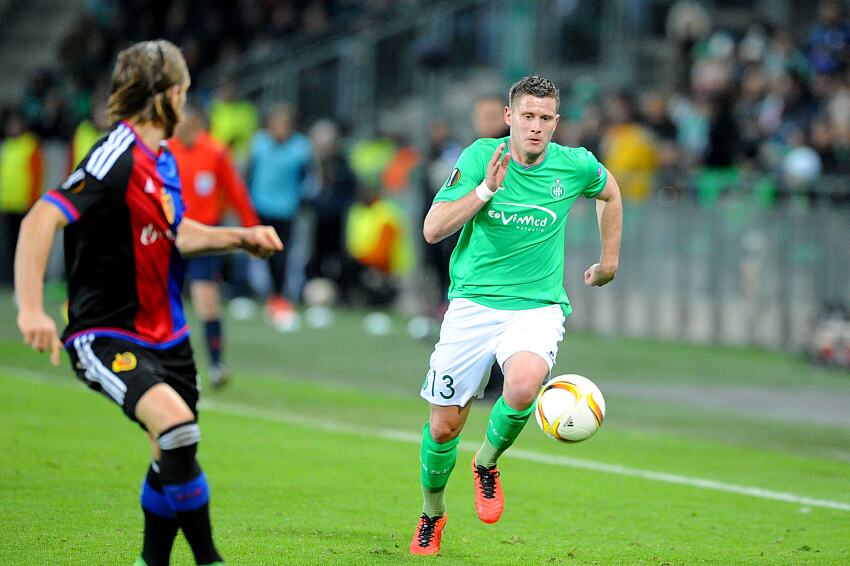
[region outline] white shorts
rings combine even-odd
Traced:
[[[559,304],[525,310],[504,310],[487,307],[466,299],[452,299],[442,324],[439,340],[430,359],[430,368],[425,378],[420,395],[431,404],[445,406],[465,406],[473,396],[481,397],[486,386],[494,359],[502,366],[515,353],[525,351],[535,353],[545,360],[551,371],[556,359],[559,342],[563,339],[565,317]]]

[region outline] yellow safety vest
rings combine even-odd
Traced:
[[[404,210],[396,204],[386,199],[380,199],[369,205],[356,204],[351,207],[346,224],[346,245],[352,256],[362,263],[386,273],[397,275],[410,272],[413,266],[413,244],[407,224]]]
[[[87,154],[98,140],[104,135],[104,132],[99,131],[89,119],[81,122],[75,131],[72,144],[71,166],[75,168]]]
[[[237,162],[243,161],[246,157],[250,141],[257,129],[258,123],[257,111],[253,105],[246,101],[214,101],[210,108],[210,133],[214,139],[227,146],[231,149]]]
[[[9,212],[24,213],[31,207],[40,194],[41,190],[41,170],[34,171],[32,165],[34,156],[39,150],[37,137],[29,132],[16,137],[6,139],[0,146],[0,211]]]

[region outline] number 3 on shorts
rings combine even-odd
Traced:
[[[440,397],[447,400],[453,398],[456,392],[454,385],[454,379],[449,375],[443,375],[440,379],[442,383],[439,384],[440,391],[438,392]],[[430,381],[430,392],[432,397],[437,395],[437,376],[436,371],[432,370],[426,375],[425,383],[423,385],[423,390],[428,389]]]

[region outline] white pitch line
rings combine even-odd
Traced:
[[[555,456],[518,449],[505,454],[513,457],[541,463],[571,467],[644,479],[742,495],[815,507],[821,507],[844,511],[850,511],[850,503],[814,498],[749,486],[745,486],[700,478],[633,468],[612,464],[608,464],[562,456]]]
[[[813,507],[818,507],[850,512],[850,503],[808,497],[794,494],[700,478],[628,467],[563,456],[550,455],[519,449],[512,449],[505,453],[506,457],[552,465],[574,468],[685,486]],[[370,428],[290,413],[257,408],[205,399],[201,404],[203,409],[226,414],[257,418],[297,425],[308,426],[329,432],[348,434],[419,444],[422,434],[383,428]],[[479,448],[478,444],[470,442],[461,442],[459,447],[472,453]]]
[[[581,469],[649,480],[741,495],[763,499],[850,512],[850,503],[802,496],[794,494],[700,478],[628,467],[563,456],[556,456],[519,449],[512,449],[505,453],[506,457],[552,465]],[[421,434],[385,428],[370,428],[275,410],[266,410],[248,406],[211,400],[202,400],[201,408],[221,413],[310,427],[330,432],[377,438],[415,444],[421,442]],[[55,380],[33,371],[17,368],[3,368],[16,373],[15,377],[61,387],[79,388],[79,382],[69,378],[66,382]],[[471,452],[477,450],[480,445],[470,442],[462,442],[458,447]]]

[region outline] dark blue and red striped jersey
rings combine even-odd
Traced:
[[[84,333],[99,336],[120,337],[150,348],[167,348],[187,338],[188,332],[180,293],[183,281],[184,262],[176,246],[176,234],[185,209],[175,160],[164,144],[155,155],[140,139],[132,127],[125,122],[120,122],[96,144],[61,187],[47,192],[42,199],[58,207],[69,220],[64,236],[69,302],[69,323],[62,336],[66,346],[77,336]]]

